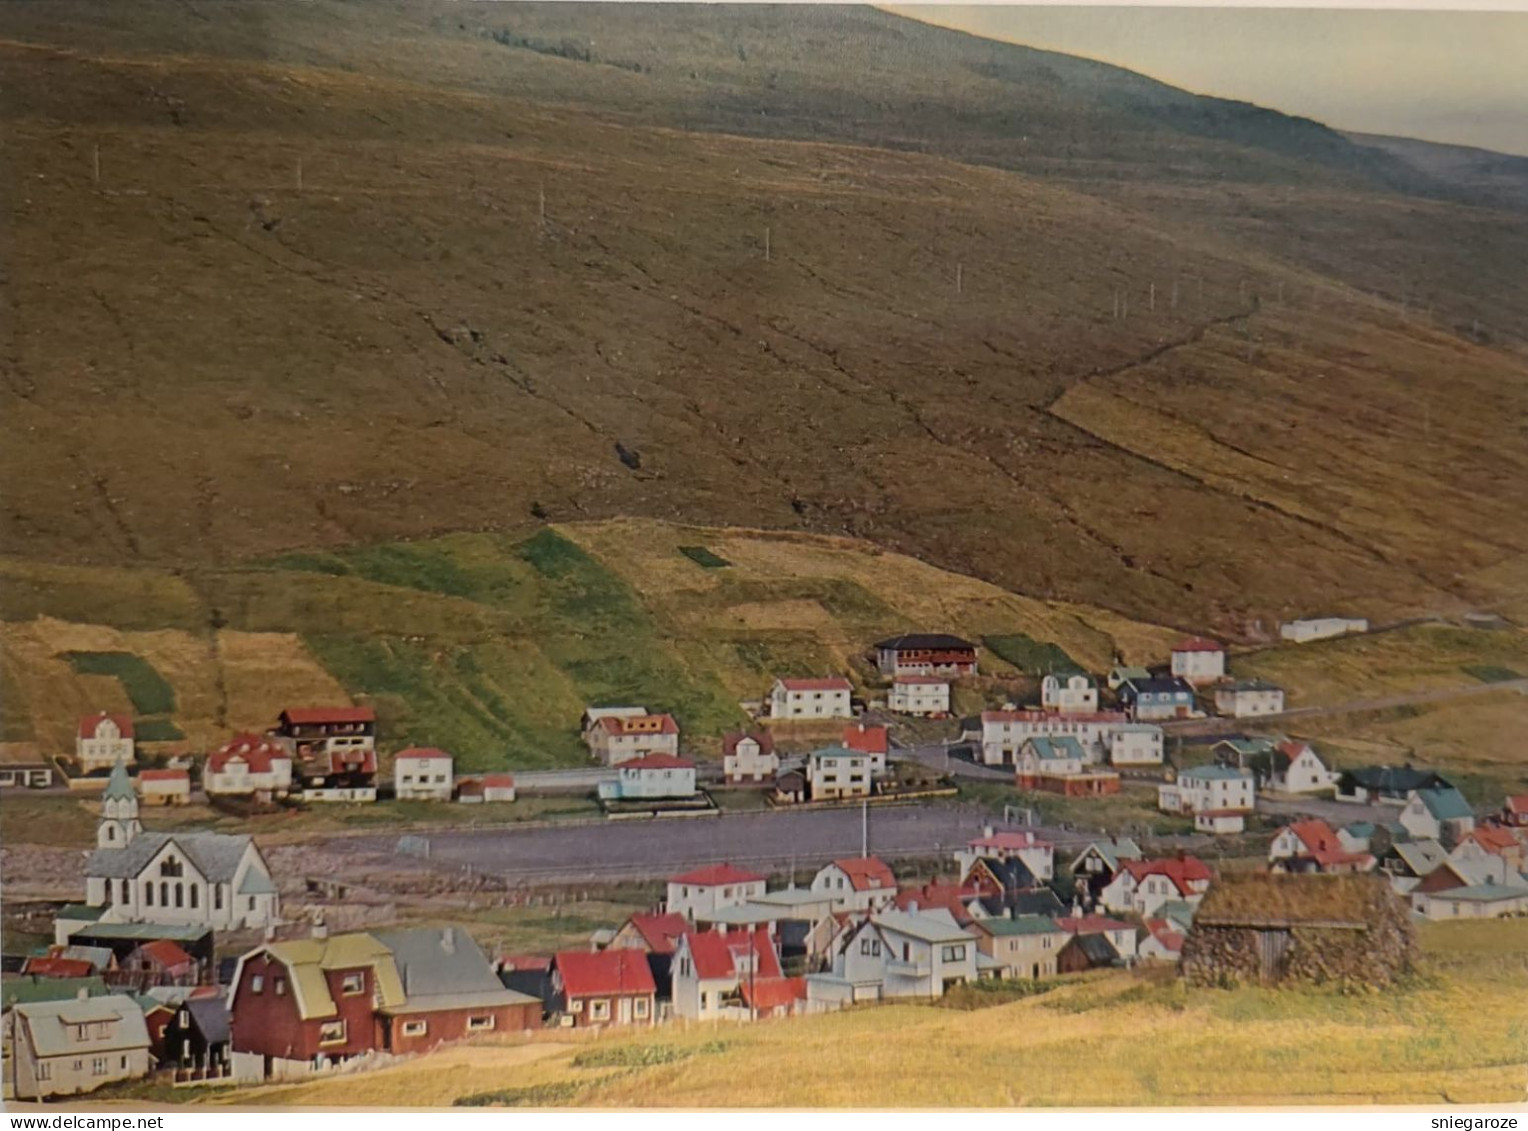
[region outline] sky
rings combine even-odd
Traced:
[[[1528,156],[1528,12],[1339,10],[1177,7],[1015,7],[996,5],[888,6],[888,10],[985,36],[1083,56],[1125,67],[1194,92],[1241,100],[1315,119],[1340,129],[1470,145]]]

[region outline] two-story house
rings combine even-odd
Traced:
[[[1110,734],[1119,726],[1129,722],[1129,715],[1120,711],[1066,714],[1037,710],[1003,710],[983,712],[980,717],[980,747],[982,763],[989,765],[1012,764],[1024,741],[1034,737],[1074,737],[1083,748],[1086,762],[1100,762],[1106,753]]]
[[[1181,676],[1129,681],[1122,685],[1117,694],[1120,702],[1135,721],[1150,721],[1192,718],[1200,713],[1196,710],[1193,686]]]
[[[110,769],[119,761],[130,765],[134,758],[134,726],[131,716],[102,711],[97,714],[80,717],[76,735],[76,756],[82,772],[87,773],[102,769]]]
[[[17,1100],[36,1100],[87,1093],[114,1082],[146,1076],[151,1067],[150,1039],[142,1007],[130,996],[115,994],[92,996],[82,988],[78,997],[16,1003],[5,1016],[7,1094]]]
[[[1252,771],[1217,765],[1205,765],[1182,770],[1174,781],[1158,786],[1159,808],[1168,813],[1197,814],[1204,812],[1251,812],[1255,806],[1255,780]]]
[[[863,721],[845,726],[841,745],[850,750],[865,755],[868,759],[872,776],[880,776],[886,773],[890,746],[889,729],[882,725],[867,725]]]
[[[1051,917],[1036,915],[1006,915],[973,920],[968,929],[975,939],[978,950],[998,964],[1001,977],[1012,979],[1037,979],[1054,976],[1056,972],[1056,956],[1071,936]]]
[[[1191,637],[1179,642],[1171,651],[1170,674],[1180,678],[1195,686],[1212,683],[1226,677],[1226,654],[1224,646],[1218,642],[1204,637]]]
[[[1274,684],[1258,679],[1239,680],[1215,690],[1214,699],[1217,714],[1227,717],[1241,718],[1282,713],[1285,709],[1285,692]]]
[[[1112,728],[1108,737],[1108,758],[1111,765],[1118,767],[1160,766],[1164,760],[1164,735],[1161,727],[1150,723],[1125,723]]]
[[[1294,822],[1281,828],[1273,837],[1268,854],[1270,865],[1280,870],[1290,872],[1316,872],[1339,874],[1371,871],[1375,865],[1375,858],[1368,852],[1351,851],[1345,847],[1337,832],[1324,820],[1313,818]]]
[[[680,731],[676,720],[669,714],[644,715],[604,715],[594,721],[587,734],[587,740],[594,757],[611,766],[651,755],[678,757]]]
[[[673,1010],[676,1016],[696,1020],[751,1019],[754,1011],[745,992],[751,984],[756,990],[760,983],[774,983],[783,977],[775,944],[767,930],[759,929],[732,931],[715,930],[685,932],[677,945],[671,966]]]
[[[1398,822],[1416,839],[1437,839],[1446,846],[1452,846],[1475,827],[1475,818],[1472,808],[1459,790],[1451,786],[1440,788],[1423,788],[1414,790],[1397,816]]]
[[[1209,867],[1195,856],[1184,856],[1146,860],[1124,860],[1112,879],[1100,890],[1099,901],[1104,908],[1117,913],[1133,913],[1143,916],[1154,916],[1167,903],[1181,901],[1197,904],[1208,889],[1213,877]]]
[[[740,906],[765,894],[767,880],[765,876],[724,863],[704,867],[670,878],[667,882],[666,911],[682,915],[692,923],[699,917],[709,917],[722,908]]]
[[[377,768],[375,711],[370,707],[334,707],[291,708],[282,712],[272,733],[291,753],[294,765],[294,777],[300,785],[303,798],[308,801],[371,802],[376,800]]]
[[[775,751],[773,735],[764,730],[755,732],[731,732],[724,736],[722,744],[724,780],[730,785],[770,782],[779,770],[780,760]]]
[[[1041,705],[1044,710],[1065,714],[1096,713],[1099,706],[1099,695],[1097,682],[1089,675],[1079,672],[1046,675],[1041,682]]]
[[[853,718],[852,685],[848,679],[837,677],[825,678],[781,678],[776,680],[770,692],[770,716],[779,720],[803,720]]]
[[[978,671],[977,646],[961,638],[946,634],[905,634],[878,642],[874,647],[878,669],[887,676],[910,675],[939,675],[953,677],[974,676]]]
[[[616,764],[617,780],[598,784],[598,796],[604,800],[622,801],[645,800],[658,801],[688,799],[696,794],[696,769],[694,763],[686,759],[660,754],[650,754]]]
[[[901,714],[929,717],[942,717],[951,711],[950,681],[946,678],[922,675],[900,675],[893,678],[888,703],[889,710]]]
[[[250,797],[265,801],[287,796],[293,788],[293,758],[287,747],[275,739],[246,732],[237,734],[207,757],[203,767],[202,782],[205,792],[211,795]]]
[[[976,940],[958,925],[948,911],[884,911],[849,924],[835,944],[833,973],[850,984],[879,980],[883,999],[913,997],[938,998],[953,986],[974,981],[977,977]]]
[[[876,857],[838,859],[821,868],[811,882],[811,891],[815,894],[830,898],[833,911],[865,912],[883,908],[895,900],[897,893],[897,883],[891,868]]]
[[[394,760],[394,776],[395,796],[400,800],[431,800],[450,801],[453,795],[454,775],[454,762],[450,753],[434,748],[409,748],[398,753]]]
[[[828,747],[813,751],[808,757],[807,772],[811,801],[841,800],[868,797],[873,789],[873,757],[843,747]]]

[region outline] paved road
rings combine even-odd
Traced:
[[[1257,811],[1276,817],[1316,817],[1327,821],[1335,827],[1357,821],[1390,822],[1396,820],[1400,807],[1393,805],[1369,805],[1318,798],[1274,799],[1261,794],[1256,801]]]
[[[398,866],[454,871],[468,867],[516,882],[577,881],[664,877],[685,869],[725,861],[773,871],[795,866],[808,873],[834,857],[858,856],[862,842],[860,809],[732,813],[718,818],[610,821],[587,825],[497,829],[429,834],[429,859],[393,855],[398,836],[381,835],[330,839],[323,846],[333,851],[391,857]],[[869,808],[869,851],[888,859],[946,855],[976,836],[994,819],[978,808],[950,805]],[[1061,847],[1081,847],[1098,834],[1036,826],[1036,835]]]
[[[973,762],[969,757],[958,754],[946,746],[938,745],[927,745],[917,747],[897,749],[892,756],[914,759],[925,766],[956,778],[1002,781],[1012,783],[1015,773],[1012,768],[993,767]],[[955,742],[952,746],[956,746],[969,745]]]

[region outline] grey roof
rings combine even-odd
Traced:
[[[1233,692],[1250,691],[1278,691],[1283,690],[1276,685],[1263,679],[1253,678],[1237,680],[1219,689]]]
[[[970,935],[958,926],[948,911],[940,910],[914,913],[895,911],[886,911],[872,916],[872,922],[885,929],[927,942],[939,942],[971,939]]]
[[[1157,917],[1169,920],[1185,928],[1191,925],[1197,909],[1197,904],[1191,901],[1181,900],[1171,900],[1163,903],[1158,910]]]
[[[106,913],[107,907],[93,907],[77,904],[64,905],[56,914],[54,918],[74,922],[92,922],[97,920]]]
[[[230,1039],[230,1013],[222,997],[202,997],[185,1000],[184,1007],[191,1015],[196,1027],[209,1044],[227,1043]]]
[[[959,637],[947,634],[924,634],[910,633],[880,641],[875,646],[878,650],[893,649],[974,649],[975,645]]]
[[[1368,766],[1347,771],[1342,774],[1341,783],[1345,785],[1355,784],[1371,791],[1403,796],[1414,790],[1443,786],[1447,788],[1448,783],[1433,771],[1415,769],[1410,767]]]
[[[172,842],[209,882],[230,882],[253,838],[245,834],[234,835],[206,832],[180,833],[140,832],[123,848],[99,848],[92,852],[86,867],[87,876],[106,878],[136,878],[162,847]]]
[[[99,923],[74,931],[70,937],[93,940],[108,939],[140,940],[149,941],[166,939],[177,942],[195,942],[213,933],[211,927],[197,924],[167,924],[151,922],[134,922],[130,923]]]
[[[1066,945],[1079,949],[1088,959],[1091,964],[1097,966],[1112,964],[1120,958],[1119,953],[1106,936],[1101,933],[1077,935]]]
[[[107,970],[111,965],[114,957],[113,953],[109,948],[83,945],[67,945],[61,953],[62,958],[87,961],[98,971]]]
[[[477,943],[461,927],[421,928],[371,933],[391,952],[407,1001],[403,1006],[392,1008],[389,1012],[411,1012],[429,1009],[526,1003],[537,999],[505,988]]]
[[[1528,886],[1512,886],[1495,883],[1488,883],[1451,889],[1430,893],[1430,898],[1485,903],[1503,901],[1513,899],[1528,899]]]
[[[1127,681],[1122,686],[1129,689],[1134,694],[1161,694],[1172,693],[1193,695],[1193,688],[1182,678],[1169,676]]]
[[[1117,871],[1121,860],[1138,860],[1143,858],[1143,852],[1133,839],[1120,837],[1109,840],[1100,840],[1092,842],[1082,850],[1074,861],[1074,871],[1076,862],[1091,849],[1097,852],[1110,868]]]
[[[1447,852],[1436,840],[1422,840],[1421,841],[1398,843],[1394,845],[1392,850],[1416,876],[1426,876],[1447,860]]]
[[[862,751],[852,750],[846,747],[838,746],[829,746],[812,751],[810,757],[817,760],[830,759],[839,759],[848,757],[861,758],[867,758],[872,756]]]
[[[14,1010],[18,1023],[22,1024],[30,1038],[29,1044],[38,1057],[49,1057],[71,1055],[77,1056],[149,1047],[150,1041],[142,1009],[133,998],[123,995],[105,995],[91,998],[18,1004]],[[118,1021],[105,1036],[90,1036],[77,1041],[66,1026],[113,1020]]]
[[[1036,736],[1026,740],[1025,745],[1032,747],[1037,757],[1042,761],[1065,760],[1071,759],[1082,760],[1084,755],[1081,745],[1074,736]]]
[[[239,886],[238,894],[249,895],[275,894],[276,890],[270,879],[264,872],[257,868],[247,870]]]
[[[994,936],[1014,936],[1065,933],[1065,929],[1050,917],[1038,915],[1024,915],[1011,918],[998,917],[976,920],[981,929]]]
[[[106,786],[102,794],[102,800],[136,800],[136,794],[126,768],[124,761],[119,757],[113,766]]]

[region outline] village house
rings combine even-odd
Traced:
[[[1100,915],[1072,915],[1059,917],[1056,922],[1067,933],[1081,939],[1096,936],[1104,938],[1117,958],[1126,963],[1133,962],[1137,953],[1137,929],[1130,923]],[[1058,972],[1070,972],[1065,959],[1058,955]],[[1092,967],[1084,966],[1073,969]]]
[[[99,917],[105,922],[146,922],[205,925],[218,929],[270,926],[278,922],[278,897],[268,866],[250,836],[202,832],[169,834],[144,831],[138,816],[138,799],[122,763],[118,762],[103,793],[96,848],[86,862],[87,906],[104,909]]]
[[[899,890],[890,906],[902,911],[911,912],[945,911],[961,928],[968,928],[976,921],[993,917],[986,907],[986,897],[979,886],[948,883],[937,878],[921,886],[906,887]]]
[[[541,1002],[505,988],[487,958],[465,929],[450,926],[330,935],[316,927],[315,937],[262,944],[239,958],[229,992],[233,1061],[251,1074],[277,1078],[303,1075],[315,1068],[375,1052],[422,1053],[442,1043],[481,1034],[514,1032],[541,1027]]]
[[[744,998],[744,986],[782,981],[780,962],[768,930],[685,932],[677,946],[672,963],[672,997],[674,1015],[694,1020],[747,1020],[752,1018],[752,1009]]]
[[[1270,864],[1280,870],[1294,872],[1348,873],[1372,871],[1377,863],[1369,852],[1353,852],[1344,847],[1338,835],[1325,820],[1307,819],[1286,825],[1275,834],[1268,852]]]
[[[617,931],[609,946],[613,948],[632,948],[651,954],[671,956],[675,952],[679,938],[687,931],[693,929],[693,923],[681,913],[669,911],[665,912],[641,912],[632,914]]]
[[[1239,834],[1245,831],[1246,823],[1245,811],[1229,809],[1194,811],[1193,820],[1195,831],[1218,836]]]
[[[188,804],[190,798],[190,776],[188,770],[181,768],[147,768],[140,771],[137,783],[143,805],[160,806],[176,806]]]
[[[1380,868],[1389,879],[1393,890],[1400,895],[1408,895],[1425,879],[1447,863],[1448,853],[1436,840],[1394,842],[1380,860]]]
[[[808,800],[809,781],[805,769],[791,769],[779,771],[774,780],[773,799],[780,804],[801,804]]]
[[[1124,723],[1114,727],[1109,731],[1108,744],[1108,759],[1111,765],[1118,767],[1160,766],[1164,760],[1164,735],[1161,727],[1150,723]]]
[[[1528,794],[1508,796],[1504,802],[1500,819],[1502,824],[1516,828],[1528,828]]]
[[[1145,961],[1176,962],[1180,959],[1186,932],[1167,918],[1148,918],[1143,921],[1143,930],[1138,937],[1137,952],[1138,958]]]
[[[1220,716],[1240,718],[1283,713],[1285,709],[1285,692],[1275,685],[1261,679],[1246,679],[1216,688],[1214,695],[1215,709]]]
[[[1528,882],[1512,885],[1492,883],[1464,886],[1427,893],[1416,893],[1412,895],[1413,908],[1418,914],[1430,920],[1470,918],[1496,918],[1528,914]]]
[[[201,980],[205,964],[176,942],[166,937],[144,942],[133,950],[122,963],[120,969],[124,974],[132,976],[135,983],[147,986],[194,986]]]
[[[92,996],[84,995],[71,999],[16,1004],[5,1017],[10,1054],[7,1059],[8,1093],[17,1100],[35,1100],[88,1093],[113,1082],[145,1076],[151,1068],[150,1041],[142,1009],[130,996],[115,994]]]
[[[1179,642],[1171,651],[1170,675],[1183,679],[1193,686],[1215,683],[1226,676],[1226,653],[1223,645],[1213,640],[1201,637],[1192,637]]]
[[[617,777],[614,782],[600,782],[597,795],[603,800],[622,801],[645,800],[660,801],[693,798],[697,792],[695,764],[689,760],[660,754],[651,754],[617,763]]]
[[[88,774],[101,769],[110,770],[119,761],[130,765],[134,759],[134,726],[131,716],[102,711],[97,714],[80,717],[76,736],[76,758],[82,772]]]
[[[1020,860],[1037,882],[1049,881],[1054,875],[1054,846],[1031,831],[999,831],[990,825],[983,827],[982,835],[967,842],[965,848],[955,850],[954,858],[962,884],[972,872],[978,862],[999,863],[1012,859]]]
[[[1188,681],[1176,675],[1127,682],[1121,686],[1117,694],[1120,703],[1134,721],[1148,721],[1192,718],[1200,715],[1196,708],[1194,689]]]
[[[1117,793],[1120,787],[1120,776],[1115,772],[1085,768],[1084,751],[1076,739],[1069,736],[1030,738],[1022,745],[1016,759],[1016,785],[1023,790],[1036,790],[1070,796],[1090,796]]]
[[[604,715],[593,721],[586,738],[594,757],[608,765],[613,766],[651,755],[678,757],[680,731],[676,720],[670,714],[644,715]]]
[[[1399,823],[1416,839],[1437,839],[1447,846],[1456,843],[1476,826],[1473,811],[1464,796],[1453,786],[1415,789],[1397,816]]]
[[[1369,631],[1368,619],[1333,616],[1303,619],[1283,623],[1280,627],[1280,637],[1289,642],[1303,643],[1315,640],[1332,638],[1352,633],[1363,633]]]
[[[1380,803],[1401,806],[1406,805],[1415,791],[1423,789],[1442,789],[1453,788],[1446,780],[1432,771],[1418,770],[1408,765],[1403,767],[1372,766],[1344,771],[1338,776],[1335,787],[1335,800],[1364,804]]]
[[[552,987],[561,1015],[575,1028],[614,1025],[652,1025],[657,1017],[657,987],[645,954],[633,947],[597,951],[562,951],[553,956]]]
[[[888,704],[890,710],[896,713],[926,717],[941,717],[949,714],[951,707],[950,683],[947,679],[934,676],[914,675],[900,675],[893,678]]]
[[[1008,915],[973,920],[968,929],[975,939],[978,951],[993,960],[1002,978],[1035,980],[1055,976],[1057,956],[1071,936],[1052,918],[1037,915]]]
[[[156,1042],[159,1067],[173,1069],[177,1081],[216,1080],[232,1075],[231,1015],[221,995],[188,996],[170,1007],[167,1014],[160,1022]]]
[[[874,857],[838,859],[823,867],[813,878],[811,890],[814,894],[831,897],[833,911],[864,912],[878,910],[893,902],[897,894],[896,878],[888,865]]]
[[[1170,858],[1122,860],[1112,879],[1099,890],[1099,901],[1103,907],[1116,913],[1134,913],[1144,917],[1156,915],[1165,904],[1176,901],[1196,904],[1209,888],[1213,875],[1208,866],[1197,857],[1184,855]]]
[[[1012,764],[1025,740],[1036,737],[1073,737],[1082,745],[1086,761],[1092,763],[1103,760],[1109,736],[1116,727],[1129,722],[1129,717],[1123,712],[1109,711],[1090,714],[1065,714],[1035,710],[1004,710],[982,712],[980,719],[981,760],[987,765]]]
[[[882,673],[889,676],[910,675],[941,675],[955,677],[973,676],[977,674],[978,659],[975,645],[958,637],[945,634],[906,634],[877,642],[875,649],[877,666]]]
[[[1122,957],[1107,935],[1101,932],[1069,935],[1057,956],[1057,972],[1063,974],[1081,973],[1089,970],[1107,968],[1122,964]]]
[[[852,685],[845,677],[811,679],[781,678],[775,681],[770,693],[770,714],[773,719],[798,720],[853,718]]]
[[[479,775],[464,776],[458,779],[456,793],[458,802],[471,804],[512,802],[516,800],[517,792],[514,775],[507,773],[488,773]]]
[[[1450,858],[1468,859],[1489,856],[1500,857],[1508,867],[1521,871],[1528,870],[1528,834],[1511,827],[1496,825],[1478,825],[1462,837],[1450,854]]]
[[[724,736],[722,745],[724,779],[730,786],[771,781],[779,770],[780,760],[775,751],[773,735],[767,731],[753,732],[731,732]]]
[[[1330,769],[1310,744],[1286,739],[1278,742],[1269,750],[1254,756],[1244,768],[1251,769],[1258,776],[1259,787],[1282,793],[1308,794],[1335,788],[1338,774]]]
[[[1151,673],[1147,668],[1138,666],[1118,664],[1109,670],[1106,679],[1106,686],[1112,692],[1116,692],[1126,682],[1143,680],[1151,678]]]
[[[1253,774],[1249,771],[1214,765],[1205,765],[1182,770],[1174,781],[1158,786],[1159,808],[1166,812],[1186,814],[1214,811],[1249,812],[1255,808],[1255,787]]]
[[[829,747],[812,751],[808,757],[807,774],[811,800],[815,802],[868,797],[872,791],[872,757],[841,747]]]
[[[1041,703],[1042,709],[1063,714],[1092,714],[1098,711],[1099,699],[1097,682],[1090,676],[1079,671],[1059,674],[1048,674],[1041,680]]]
[[[1143,859],[1142,850],[1133,839],[1115,837],[1090,843],[1072,860],[1070,869],[1074,878],[1076,896],[1088,906],[1099,899],[1104,888],[1118,876],[1124,862]]]
[[[0,790],[20,788],[45,789],[53,785],[56,773],[53,763],[43,756],[37,744],[29,742],[0,743]]]
[[[274,739],[241,732],[207,757],[203,767],[202,780],[203,789],[210,796],[228,796],[251,797],[266,802],[289,795],[293,782],[293,762],[291,754],[286,747]]]
[[[340,802],[372,802],[376,801],[377,759],[375,744],[375,711],[369,707],[290,708],[282,712],[272,733],[290,752],[293,759],[294,779],[300,784],[303,799],[309,801]]]
[[[880,776],[886,772],[890,743],[888,727],[881,725],[869,725],[859,722],[844,727],[842,745],[852,751],[863,754],[868,758],[872,776]]]
[[[454,777],[454,764],[452,755],[436,748],[410,748],[397,753],[394,760],[394,781],[395,797],[400,800],[429,800],[450,801],[453,795]]]
[[[866,981],[879,982],[883,999],[913,997],[938,998],[953,986],[977,980],[977,942],[944,911],[920,912],[882,911],[866,919],[850,921],[834,947],[833,976],[852,986]]]
[[[709,915],[724,907],[739,906],[765,894],[767,880],[765,876],[735,867],[728,862],[688,872],[668,880],[666,910],[681,915],[693,922],[700,916]]]
[[[139,984],[177,983],[178,976],[160,977],[178,968],[177,952],[189,955],[197,964],[196,981],[210,980],[214,963],[214,929],[206,924],[172,924],[145,922],[102,922],[99,916],[104,909],[71,906],[61,909],[54,919],[55,943],[107,949],[115,958],[119,969]],[[162,943],[173,943],[174,949],[158,947]]]

